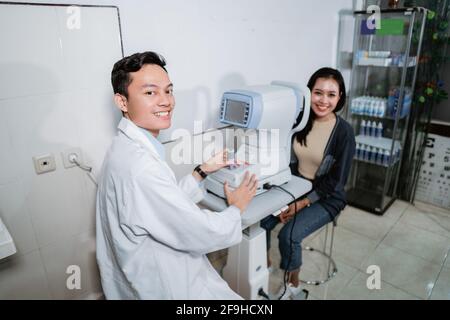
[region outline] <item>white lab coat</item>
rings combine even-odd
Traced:
[[[204,194],[197,181],[190,175],[183,178],[178,185],[174,174],[167,164],[160,158],[155,148],[142,131],[133,123],[124,117],[119,124],[119,131],[106,155],[99,184],[96,207],[97,231],[97,261],[99,266],[103,290],[107,299],[240,299],[214,269],[207,258],[206,253],[229,247],[239,243],[242,238],[240,213],[238,208],[232,206],[219,213],[200,209],[195,203],[201,200]]]

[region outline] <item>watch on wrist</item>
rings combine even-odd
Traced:
[[[195,167],[194,171],[198,173],[203,179],[207,177],[207,174],[201,169],[201,165],[199,165]]]

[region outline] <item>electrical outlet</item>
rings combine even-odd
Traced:
[[[56,169],[56,165],[55,158],[53,154],[48,154],[46,155],[33,157],[34,167],[35,165],[35,170],[37,174],[41,174],[53,171],[57,170]]]
[[[76,165],[74,162],[70,161],[70,157],[74,155],[75,155],[78,162],[79,163],[83,163],[82,157],[82,153],[80,148],[72,148],[66,150],[61,153],[63,160],[64,167],[67,169],[70,168],[75,167]]]

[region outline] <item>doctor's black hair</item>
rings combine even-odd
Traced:
[[[166,67],[166,62],[164,58],[159,54],[151,51],[140,53],[136,53],[130,56],[124,58],[120,60],[115,63],[111,75],[111,80],[114,92],[114,95],[118,93],[128,98],[128,87],[132,80],[130,74],[132,72],[136,72],[140,70],[144,65],[150,64],[157,65],[164,69],[167,73]]]
[[[311,94],[317,79],[321,78],[328,79],[332,79],[336,81],[339,87],[340,98],[335,108],[334,113],[341,111],[344,107],[346,102],[346,90],[344,80],[342,74],[338,70],[326,67],[324,67],[316,71],[311,77],[308,82],[307,86],[310,90]],[[308,146],[306,141],[307,136],[311,130],[316,116],[313,110],[311,109],[308,121],[304,129],[299,132],[295,135],[296,140],[303,146]],[[302,112],[299,117],[300,120],[303,113]]]

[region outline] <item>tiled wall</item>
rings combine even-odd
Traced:
[[[85,173],[78,168],[64,169],[61,152],[72,147],[81,148],[85,163],[94,168],[94,173],[98,174],[105,151],[114,132],[119,115],[113,104],[109,79],[112,64],[121,57],[121,48],[117,12],[115,8],[81,8],[81,29],[69,30],[66,24],[68,16],[67,7],[0,5],[0,92],[0,164],[0,216],[14,239],[18,253],[0,262],[0,299],[65,299],[80,298],[100,292],[100,288],[95,257],[95,221],[94,216],[95,186]],[[56,171],[39,175],[35,172],[32,157],[53,153],[56,163]],[[65,283],[69,275],[66,271],[69,265],[79,265],[81,272],[81,290],[68,290]]]

